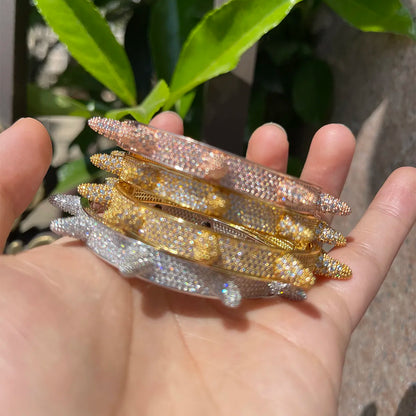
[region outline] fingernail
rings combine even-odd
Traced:
[[[276,127],[280,129],[285,133],[286,133],[286,129],[285,131],[284,127],[277,123],[273,122],[267,122],[269,123],[265,123],[265,125],[271,125]]]

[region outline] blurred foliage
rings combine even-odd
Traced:
[[[281,124],[291,133],[318,126],[329,119],[333,102],[333,79],[329,65],[317,57],[315,52],[316,34],[313,29],[317,13],[323,2],[348,22],[361,30],[397,33],[415,38],[415,27],[411,16],[399,0],[231,0],[220,8],[212,10],[212,0],[78,0],[35,0],[30,24],[34,27],[44,25],[39,12],[65,45],[71,55],[67,67],[52,84],[42,88],[35,84],[47,62],[48,56],[59,45],[56,40],[49,42],[44,53],[31,56],[31,83],[28,96],[30,115],[74,115],[84,117],[99,115],[120,119],[127,116],[146,123],[160,110],[174,107],[184,117],[187,135],[199,136],[204,108],[203,84],[207,81],[236,67],[242,53],[258,41],[258,53],[249,114],[248,133],[266,121],[275,121]],[[58,169],[58,189],[62,191],[71,187],[78,179],[87,180],[95,174],[83,159]],[[97,135],[85,129],[72,143],[84,152],[96,147]],[[289,164],[293,174],[301,169],[300,161],[292,157]]]

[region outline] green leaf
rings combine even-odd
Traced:
[[[169,89],[165,81],[161,79],[149,94],[143,101],[139,106],[132,107],[115,110],[112,110],[106,113],[106,117],[119,120],[127,115],[131,115],[138,121],[144,123],[148,123],[157,111],[164,105],[166,101],[169,96]]]
[[[293,105],[296,111],[304,121],[311,123],[315,125],[319,125],[327,121],[329,116],[333,101],[333,78],[331,70],[327,63],[316,58],[305,61],[297,70],[294,77],[292,95]]]
[[[91,165],[88,159],[83,158],[70,162],[69,162],[61,166],[57,169],[57,174],[58,184],[52,193],[60,193],[68,191],[77,187],[81,183],[89,182],[95,179],[100,176],[100,171]]]
[[[403,6],[400,0],[324,0],[328,5],[345,20],[362,31],[383,32],[388,32],[406,35],[416,40],[416,28],[412,17],[406,7]]]
[[[177,112],[182,119],[185,118],[193,103],[195,98],[196,92],[197,91],[192,91],[183,96],[176,102],[175,107],[176,112]]]
[[[91,111],[89,111],[86,105],[78,101],[67,96],[55,94],[53,91],[43,89],[33,84],[30,84],[27,91],[28,95],[28,111],[31,116],[52,115],[64,115],[79,116],[87,118],[92,116]]]
[[[220,8],[208,13],[190,34],[181,52],[171,83],[171,95],[165,107],[169,108],[180,98],[198,85],[214,77],[232,70],[237,64],[241,55],[257,41],[261,36],[281,22],[295,4],[302,0],[231,0]]]
[[[44,18],[68,49],[74,58],[89,72],[128,105],[134,105],[136,101],[134,80],[130,65],[123,48],[116,40],[104,18],[90,0],[35,0],[35,4]]]
[[[202,18],[208,11],[212,9],[213,0],[200,0],[196,1],[182,0],[157,0],[152,8],[149,26],[149,34],[152,56],[158,78],[170,81],[176,65],[182,46],[191,30]]]

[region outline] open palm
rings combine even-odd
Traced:
[[[344,355],[351,333],[377,291],[399,247],[416,219],[416,168],[401,168],[393,173],[378,194],[365,215],[349,236],[347,246],[332,251],[331,255],[350,265],[353,271],[353,279],[347,282],[322,281],[310,290],[307,302],[297,303],[278,299],[244,301],[239,309],[228,309],[217,302],[174,293],[134,279],[123,279],[116,270],[103,262],[77,241],[68,239],[15,256],[3,256],[0,260],[0,414],[15,415],[101,415],[336,415]],[[38,122],[28,119],[20,121],[0,136],[0,214],[2,219],[0,237],[3,245],[14,219],[30,201],[49,164],[50,145],[47,133]],[[348,129],[340,125],[328,125],[317,131],[301,178],[321,186],[325,192],[338,195],[343,187],[354,149],[354,139]],[[281,171],[286,169],[288,144],[284,131],[270,123],[258,129],[250,140],[248,158]],[[182,130],[181,120],[171,112],[154,118],[153,125],[178,133]]]

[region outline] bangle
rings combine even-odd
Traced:
[[[105,211],[101,214],[103,222],[115,229],[135,237],[156,248],[193,261],[203,262],[221,270],[242,273],[260,278],[277,280],[290,283],[298,287],[306,289],[315,283],[315,279],[312,273],[315,269],[322,275],[334,278],[348,278],[351,274],[349,267],[326,255],[319,246],[313,246],[308,250],[296,250],[290,251],[268,246],[251,241],[228,236],[175,217],[148,205],[132,201],[127,193],[124,182],[117,182],[114,188],[100,186],[95,184],[86,184],[78,186],[78,193],[95,203],[106,207]]]
[[[257,234],[263,242],[273,242],[277,236],[291,240],[296,248],[303,249],[316,240],[325,243],[341,246],[346,244],[345,237],[330,227],[323,221],[311,215],[296,213],[286,208],[273,205],[267,202],[244,195],[181,173],[163,168],[159,165],[139,160],[119,151],[115,151],[110,154],[95,154],[90,158],[93,165],[116,175],[123,181],[133,185],[129,193],[134,198],[142,199],[145,192],[147,199],[153,198],[154,202],[166,205],[170,204],[184,208],[228,222],[236,226],[241,226]]]
[[[51,202],[74,217],[54,220],[50,229],[61,235],[68,235],[81,239],[98,256],[113,265],[126,276],[137,277],[180,292],[220,299],[226,306],[237,306],[243,298],[283,296],[293,300],[306,299],[305,290],[310,288],[320,276],[346,280],[352,273],[349,267],[330,257],[321,247],[323,242],[339,245],[346,244],[345,238],[327,225],[322,219],[322,212],[347,214],[351,211],[347,204],[332,196],[321,192],[320,188],[285,174],[281,174],[239,157],[186,137],[166,132],[132,121],[122,122],[93,117],[88,123],[94,130],[114,140],[128,153],[117,151],[109,155],[94,155],[91,160],[95,165],[116,175],[107,179],[105,185],[85,184],[79,186],[78,191],[84,198],[60,195],[51,198]]]
[[[276,204],[292,208],[298,211],[318,215],[325,212],[343,215],[350,214],[350,207],[344,202],[333,196],[321,192],[320,188],[296,178],[269,169],[240,157],[186,137],[163,131],[134,121],[122,122],[115,120],[96,117],[89,120],[89,126],[100,134],[117,142],[120,147],[134,154],[175,170],[218,184],[228,189],[243,193]]]
[[[220,299],[226,306],[235,307],[240,304],[241,299],[248,298],[264,298],[280,296],[295,300],[303,300],[307,298],[304,291],[289,284],[276,281],[266,281],[262,279],[246,279],[243,275],[219,273],[208,266],[188,261],[157,250],[137,240],[128,237],[108,227],[96,217],[92,217],[81,207],[81,198],[77,196],[57,194],[50,197],[49,201],[58,208],[73,215],[69,218],[60,218],[52,221],[50,229],[59,235],[74,237],[86,242],[86,244],[95,254],[115,267],[127,277],[136,277],[163,287],[185,293],[204,297]]]
[[[133,202],[123,192],[122,185],[119,181],[114,188],[99,189],[98,193],[94,192],[97,188],[94,184],[83,184],[78,187],[79,194],[96,204],[104,205],[106,200],[105,210],[101,215],[102,221],[113,229],[135,238],[158,249],[188,260],[207,264],[222,271],[235,272],[260,278],[284,281],[302,288],[309,288],[315,281],[314,276],[307,266],[313,266],[321,252],[317,247],[313,253],[297,252],[298,256],[287,255],[287,250],[273,248],[257,243],[218,233],[208,228],[191,223],[180,218],[175,217],[149,205]]]

